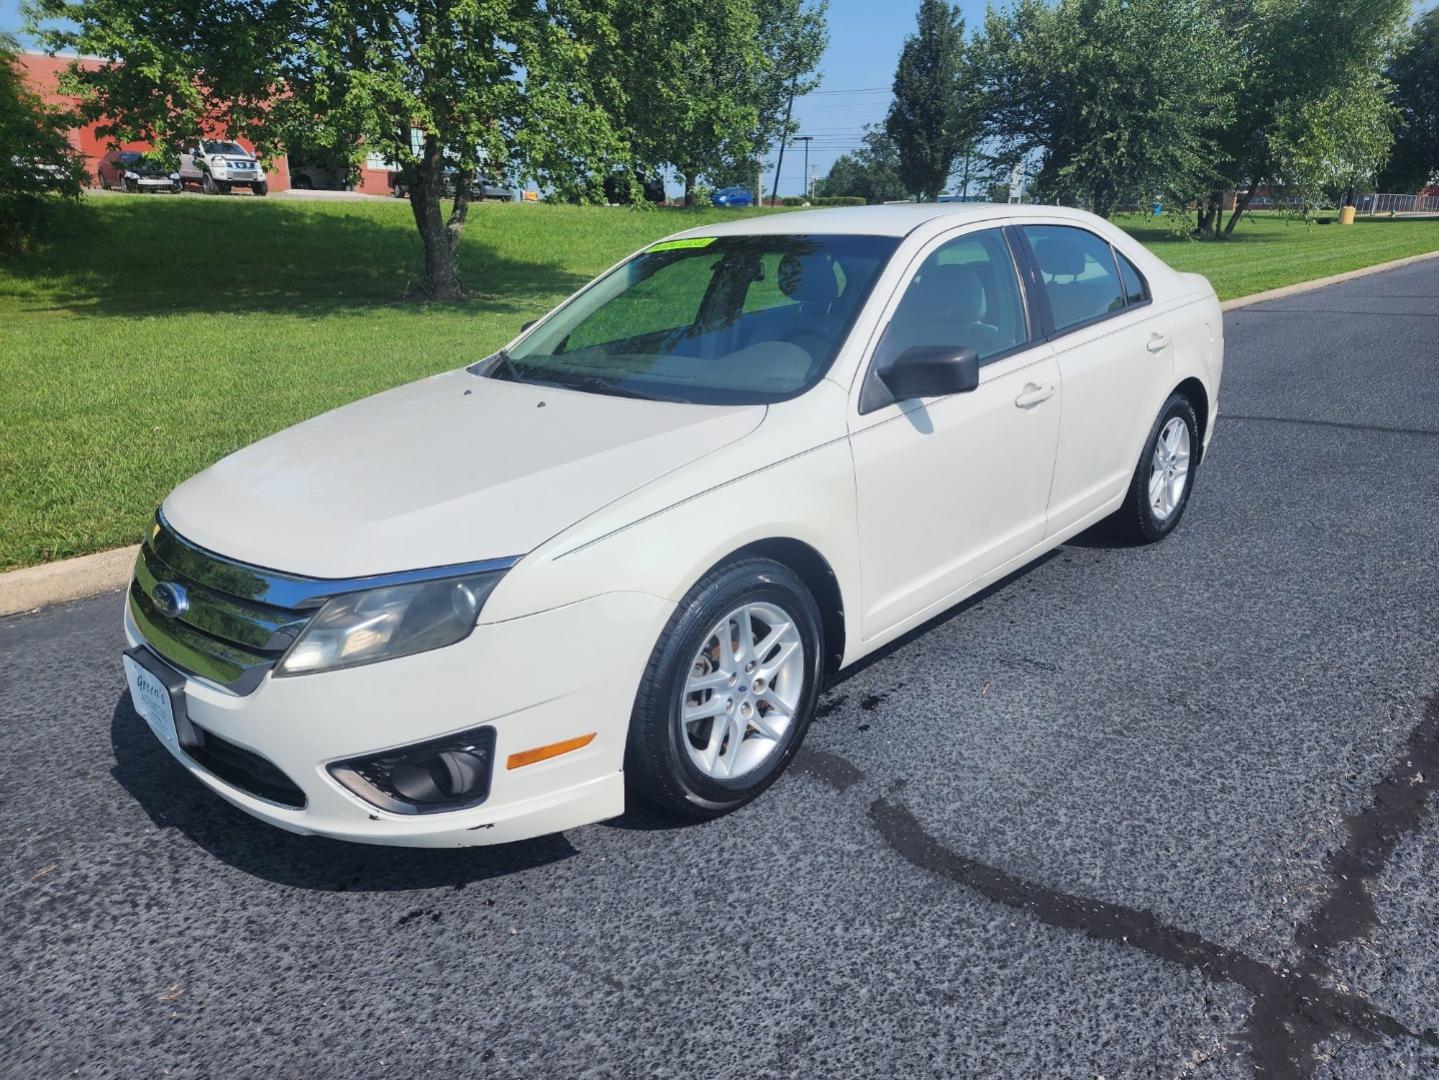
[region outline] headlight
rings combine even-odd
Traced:
[[[355,666],[431,650],[455,643],[471,634],[484,601],[504,572],[492,572],[386,587],[336,597],[326,602],[274,670],[279,677]]]
[[[126,179],[136,180],[140,178],[137,173],[133,171],[127,171],[123,174]]]
[[[176,172],[172,172],[168,174],[168,178],[172,180],[178,180],[180,175]]]

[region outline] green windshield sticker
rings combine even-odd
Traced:
[[[718,237],[707,237],[685,238],[661,242],[654,245],[647,249],[647,253],[685,249],[703,248],[713,243]]]

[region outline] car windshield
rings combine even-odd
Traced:
[[[793,397],[811,387],[825,374],[897,239],[877,236],[760,235],[694,238],[659,243],[594,282],[483,371],[493,378],[564,386],[601,393],[704,404],[767,403]]]
[[[206,142],[206,151],[213,154],[248,156],[248,152],[239,144],[232,142]]]

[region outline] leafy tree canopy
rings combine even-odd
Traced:
[[[835,160],[827,176],[815,182],[815,197],[852,196],[862,197],[870,204],[906,199],[908,191],[899,173],[899,152],[882,127],[869,126],[864,134],[862,148],[851,154],[843,154]]]
[[[1052,5],[1039,0],[1019,0],[1013,7],[990,11],[975,50],[975,66],[984,101],[984,129],[1001,161],[1038,163],[1033,187],[1041,197],[1082,204],[1107,217],[1122,199],[1162,194],[1188,200],[1213,179],[1213,127],[1226,121],[1231,105],[1226,82],[1231,48],[1217,26],[1215,5],[1205,0],[1060,0]]]
[[[1439,176],[1439,8],[1432,8],[1418,19],[1389,65],[1388,76],[1394,87],[1392,101],[1399,111],[1397,132],[1392,154],[1379,182],[1381,190],[1395,192],[1416,192]]]
[[[74,197],[80,193],[82,166],[68,142],[66,132],[75,122],[68,112],[48,105],[27,87],[18,65],[18,46],[14,40],[0,34],[0,248],[19,249],[33,239],[43,224],[46,199],[55,195]]]
[[[980,123],[966,73],[965,23],[960,11],[943,0],[922,0],[917,16],[917,31],[905,41],[893,83],[894,98],[884,126],[898,151],[898,172],[908,190],[929,201],[942,192],[957,158],[974,140]]]

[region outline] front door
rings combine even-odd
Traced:
[[[863,635],[867,640],[941,609],[979,579],[1009,563],[1042,540],[1059,429],[1060,383],[1051,348],[1033,332],[1012,254],[1002,229],[989,227],[940,238],[919,254],[911,278],[890,303],[888,323],[862,382],[849,436],[856,470],[862,569]],[[980,355],[980,385],[972,392],[925,400],[891,401],[874,372],[906,349],[918,346],[970,346]]]

